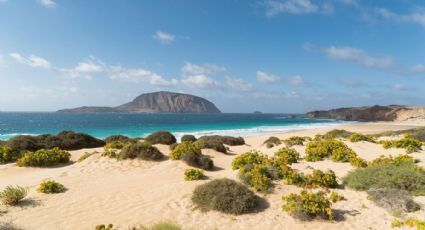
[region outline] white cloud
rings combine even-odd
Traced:
[[[39,0],[39,3],[48,8],[54,8],[56,5],[57,4],[53,1],[55,0]]]
[[[398,22],[404,22],[415,23],[419,24],[424,27],[425,27],[425,10],[421,10],[413,12],[411,12],[407,14],[398,14],[391,11],[385,8],[377,8],[379,9],[375,9],[375,13],[379,16],[386,20],[388,20]]]
[[[329,57],[333,59],[347,61],[363,65],[368,67],[379,68],[385,68],[394,67],[395,63],[392,57],[388,56],[376,57],[370,55],[363,50],[355,48],[349,47],[340,47],[330,46],[332,47],[325,48],[324,51],[327,55]]]
[[[121,66],[118,66],[111,68],[111,73],[110,78],[114,80],[120,80],[128,82],[139,83],[148,83],[152,85],[158,85],[165,86],[174,85],[178,83],[179,82],[175,79],[167,80],[165,79],[160,75],[148,70],[140,68],[136,69],[127,69],[121,67]]]
[[[425,73],[425,65],[421,64],[416,64],[418,65],[414,65],[411,69],[411,72],[414,73]]]
[[[288,79],[290,84],[296,86],[300,86],[305,84],[305,82],[303,78],[301,78],[303,77],[299,75],[295,75]]]
[[[35,55],[31,55],[28,57],[27,58],[18,53],[10,53],[9,56],[13,59],[23,64],[25,64],[35,68],[39,68],[50,69],[51,67],[51,65],[49,61],[45,59]]]
[[[264,2],[267,8],[266,11],[266,15],[270,17],[276,15],[280,13],[303,14],[313,13],[318,11],[319,7],[311,2],[310,0],[272,0]]]
[[[184,65],[181,70],[182,74],[186,76],[195,75],[211,74],[221,72],[225,72],[226,70],[226,68],[219,66],[211,64],[199,65],[194,64],[187,62]]]
[[[154,35],[153,37],[157,40],[163,43],[167,43],[166,44],[173,42],[175,40],[175,36],[169,33],[168,33],[161,31],[157,31]]]
[[[206,75],[201,74],[199,75],[186,76],[182,78],[181,82],[186,85],[191,87],[205,89],[205,88],[214,89],[219,88],[219,83],[213,79],[206,76]]]
[[[256,79],[261,82],[267,83],[271,83],[276,82],[280,80],[280,77],[275,75],[260,71],[257,71],[256,74]]]
[[[247,82],[243,80],[238,78],[234,78],[226,77],[226,82],[227,86],[228,86],[232,89],[239,91],[246,92],[250,92],[254,91],[254,88],[252,84]]]

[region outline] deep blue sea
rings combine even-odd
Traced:
[[[178,137],[184,134],[193,134],[197,136],[218,134],[222,135],[245,136],[288,131],[345,124],[341,121],[298,118],[289,118],[289,116],[284,114],[141,114],[107,113],[83,114],[16,112],[0,112],[0,139],[5,140],[17,135],[55,134],[63,130],[71,130],[80,132],[84,132],[99,138],[103,138],[115,134],[121,134],[133,137],[142,137],[159,130],[167,130],[173,133]]]

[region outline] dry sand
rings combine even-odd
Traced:
[[[227,177],[237,179],[237,172],[231,169],[231,161],[237,155],[252,149],[257,149],[271,155],[283,145],[269,149],[262,145],[263,141],[271,135],[246,137],[247,145],[230,147],[231,154],[226,155],[210,150],[203,150],[203,153],[212,157],[218,170],[206,172],[207,180],[187,182],[183,180],[183,171],[189,167],[180,161],[165,160],[160,162],[150,162],[138,160],[128,160],[120,161],[99,156],[103,148],[72,151],[72,160],[76,161],[85,152],[99,152],[81,162],[54,168],[28,168],[18,167],[14,164],[0,165],[0,190],[10,184],[28,187],[30,191],[26,201],[18,207],[9,207],[6,214],[0,214],[0,221],[10,222],[23,229],[94,229],[94,225],[112,223],[121,230],[140,224],[148,225],[163,220],[170,220],[181,225],[186,229],[356,229],[389,229],[393,218],[387,211],[378,207],[368,200],[365,192],[357,192],[347,189],[337,191],[348,199],[337,203],[333,206],[345,220],[334,222],[319,221],[303,222],[295,220],[281,209],[283,195],[299,191],[297,187],[276,182],[276,186],[272,194],[262,195],[267,202],[255,213],[236,216],[222,214],[214,211],[203,213],[196,209],[190,200],[191,193],[196,186],[212,179]],[[375,133],[388,130],[399,130],[424,125],[422,121],[408,123],[366,123],[337,127],[346,130],[365,133]],[[371,160],[381,155],[394,155],[405,152],[401,149],[383,149],[380,145],[366,142],[352,143],[346,142],[360,157]],[[339,178],[354,168],[347,163],[334,163],[328,160],[317,162],[306,162],[302,160],[293,167],[306,172],[308,166],[319,169],[333,169]],[[53,179],[65,185],[68,190],[64,193],[49,195],[36,192],[36,188],[40,182],[49,179]],[[298,131],[272,135],[285,138],[295,135],[310,136],[325,132],[336,127]],[[425,150],[411,155],[421,160],[425,167]],[[168,146],[156,145],[165,154],[169,153]],[[416,197],[418,202],[425,206],[425,197]],[[304,146],[296,146],[297,150],[304,156]],[[420,211],[413,215],[422,216],[425,212]]]

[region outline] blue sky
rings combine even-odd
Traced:
[[[268,112],[303,112],[316,109],[379,104],[398,104],[425,105],[424,85],[425,81],[425,5],[424,1],[392,0],[220,0],[147,1],[125,0],[0,0],[0,111],[53,111],[59,109],[86,105],[115,106],[129,101],[141,93],[163,90],[189,93],[202,96],[212,101],[224,112],[251,112],[257,110]]]

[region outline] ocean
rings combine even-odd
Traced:
[[[0,140],[6,140],[17,135],[55,134],[63,130],[70,130],[87,133],[96,137],[101,138],[116,134],[121,134],[133,137],[142,137],[159,130],[166,130],[172,132],[177,138],[185,134],[192,134],[196,136],[207,135],[213,135],[250,136],[260,134],[268,134],[287,131],[340,125],[348,123],[341,121],[303,118],[292,118],[286,114],[139,114],[109,113],[77,114],[38,112],[0,112]]]

